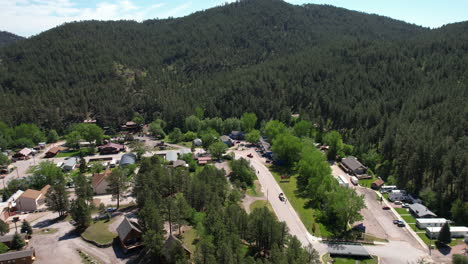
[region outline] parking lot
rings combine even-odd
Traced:
[[[390,241],[405,241],[409,243],[415,248],[422,249],[420,245],[409,232],[406,228],[399,227],[393,223],[393,220],[397,219],[391,210],[385,210],[381,209],[385,206],[378,198],[376,192],[370,189],[358,186],[353,186],[358,194],[364,195],[365,203],[367,208],[361,210],[364,220],[356,224],[363,223],[366,228],[366,233],[370,234],[379,238],[386,239]],[[332,173],[334,176],[343,175],[349,179],[349,176],[336,165],[332,165]]]

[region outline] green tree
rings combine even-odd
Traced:
[[[66,146],[70,148],[75,148],[75,149],[79,147],[80,139],[81,141],[81,136],[79,132],[77,131],[73,131],[66,135],[65,138],[66,142]]]
[[[50,130],[47,136],[47,143],[54,143],[58,141],[59,137],[58,132],[57,134],[56,130],[52,129],[53,130]]]
[[[295,124],[293,128],[294,132],[294,134],[298,137],[310,137],[311,135],[312,127],[312,123],[304,120],[301,120]]]
[[[302,144],[300,139],[287,133],[283,134],[277,135],[273,141],[272,149],[275,154],[277,154],[280,160],[284,160],[288,164],[292,164],[300,159],[301,150],[302,148]]]
[[[451,212],[450,210],[453,219],[457,224],[461,225],[465,224],[467,219],[468,219],[468,203],[464,202],[460,199],[457,199],[452,205],[451,210]]]
[[[193,115],[191,115],[185,119],[185,130],[188,131],[198,132],[201,128],[201,122],[199,118]]]
[[[178,143],[182,141],[183,141],[184,136],[179,128],[174,128],[172,132],[169,134],[169,138],[172,143]]]
[[[195,109],[196,117],[200,120],[204,119],[204,112],[205,110],[201,107],[197,106]]]
[[[204,149],[207,150],[208,150],[209,146],[217,141],[219,137],[219,134],[215,131],[211,129],[204,131],[201,135],[202,144]]]
[[[124,169],[118,168],[113,170],[108,178],[108,187],[107,191],[111,194],[113,198],[117,200],[117,209],[119,208],[120,204],[121,197],[125,194],[129,186],[128,185],[128,179]]]
[[[161,127],[162,120],[158,121],[154,121],[149,124],[149,130],[152,135],[157,138],[165,138],[166,134],[162,126]]]
[[[449,244],[451,241],[451,235],[450,228],[448,222],[446,222],[442,227],[439,233],[437,240],[440,243],[445,244]]]
[[[214,158],[218,160],[221,159],[222,155],[227,151],[228,147],[225,143],[221,142],[215,142],[209,146],[209,151],[213,156]]]
[[[46,203],[49,208],[53,211],[58,212],[60,217],[64,215],[68,211],[69,205],[68,194],[65,187],[65,181],[62,177],[52,184],[48,191],[46,195]]]
[[[2,236],[8,233],[9,231],[9,225],[2,220],[0,218],[0,235]]]
[[[0,254],[2,254],[8,252],[9,250],[8,246],[7,246],[3,243],[0,242]]]
[[[329,146],[329,149],[327,153],[327,158],[330,160],[334,160],[338,154],[342,151],[343,147],[343,142],[340,133],[337,131],[329,131],[324,137],[324,143]]]
[[[248,133],[247,133],[245,137],[246,141],[252,144],[257,144],[260,139],[260,131],[253,129],[255,130],[252,130]]]
[[[352,224],[363,219],[362,215],[360,214],[360,210],[366,207],[364,201],[363,196],[357,194],[353,189],[343,187],[339,187],[334,191],[330,192],[326,194],[326,202],[324,202],[326,219],[327,221],[335,231],[338,234],[342,234],[347,231],[348,224]]]
[[[245,186],[252,186],[254,181],[256,177],[255,171],[253,169],[249,161],[243,158],[241,158],[237,160],[233,159],[230,163],[231,168],[232,172],[231,171],[230,178],[232,182],[234,182],[238,181],[241,183],[245,183]]]
[[[287,129],[285,125],[281,122],[277,120],[271,120],[267,123],[266,124],[264,129],[269,141],[272,142],[273,142],[277,135],[283,134],[286,133]]]
[[[89,205],[87,205],[86,200],[80,197],[76,198],[78,199],[72,201],[70,207],[70,214],[72,218],[77,224],[77,229],[81,231],[84,231],[91,223],[91,211]]]
[[[468,256],[466,256],[458,254],[453,254],[452,259],[452,264],[467,264],[468,262]]]
[[[54,182],[62,180],[64,177],[62,169],[52,162],[48,161],[40,162],[36,169],[34,170],[33,175],[29,177],[29,181],[32,188],[37,189],[42,189],[45,185],[50,184],[54,184]]]
[[[100,162],[90,162],[89,164],[90,168],[90,172],[94,174],[95,173],[99,173],[105,170],[106,169],[104,165]]]
[[[184,141],[192,141],[197,138],[197,134],[195,132],[189,131],[185,133],[184,137]]]
[[[88,202],[89,203],[91,203],[93,198],[93,191],[92,187],[90,183],[85,175],[80,173],[76,176],[74,180],[75,186],[75,193],[77,197],[82,199]]]
[[[223,127],[224,131],[223,134],[228,134],[232,132],[233,131],[240,131],[242,126],[242,125],[241,121],[237,118],[226,118],[223,123]]]
[[[135,112],[133,116],[132,121],[136,123],[138,125],[143,125],[145,121],[144,117],[140,116],[142,115],[137,112]]]
[[[244,113],[241,118],[242,128],[245,132],[249,132],[253,129],[254,129],[257,122],[257,116],[254,114],[256,113]]]
[[[176,195],[175,204],[175,214],[176,218],[174,222],[178,227],[179,231],[179,235],[181,235],[181,227],[186,224],[187,224],[192,212],[190,205],[187,202],[185,198],[182,194],[178,194]]]
[[[10,164],[11,162],[8,157],[8,156],[3,154],[3,153],[0,152],[0,166],[5,166]]]
[[[22,225],[20,231],[21,233],[25,233],[29,235],[32,235],[33,234],[33,230],[31,226],[28,221],[24,220],[23,219]]]
[[[434,208],[436,205],[438,201],[438,199],[436,193],[433,191],[432,191],[430,187],[425,187],[420,193],[419,195],[421,198],[429,208]]]
[[[23,238],[16,232],[13,237],[12,240],[10,247],[13,250],[19,250],[23,248],[26,244]]]

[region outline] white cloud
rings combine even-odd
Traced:
[[[146,7],[136,5],[133,0],[121,0],[117,1],[107,0],[102,0],[93,6],[87,7],[80,7],[72,0],[0,0],[0,30],[6,30],[24,36],[28,36],[36,34],[67,22],[95,19],[98,20],[108,20],[131,19],[141,21],[151,17],[150,12],[162,7],[165,3],[159,3]]]
[[[179,16],[192,5],[192,1],[185,3],[175,7],[159,15],[159,17],[170,17]]]

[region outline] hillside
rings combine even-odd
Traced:
[[[468,176],[468,157],[466,152],[468,119],[467,95],[468,22],[459,23],[431,30],[388,18],[322,5],[294,6],[278,0],[249,0],[211,9],[178,19],[151,20],[140,23],[129,21],[107,22],[90,21],[66,24],[0,50],[0,100],[1,120],[11,125],[23,122],[34,122],[46,128],[64,129],[67,125],[91,115],[102,125],[115,127],[130,118],[135,111],[140,112],[148,121],[161,116],[171,127],[181,127],[185,117],[193,113],[195,106],[203,106],[207,116],[240,116],[243,112],[254,111],[262,121],[273,118],[289,122],[292,113],[300,113],[303,118],[320,124],[323,129],[338,129],[344,134],[346,142],[354,145],[357,157],[373,156],[376,161],[375,171],[386,180],[390,179],[411,191],[418,192],[426,187],[437,192],[432,205],[438,213],[448,214],[449,208],[443,205],[458,198],[466,201],[468,190],[463,182]]]
[[[0,31],[0,48],[5,46],[11,44],[15,43],[16,41],[24,39],[23,37],[13,34],[9,32],[4,31]]]

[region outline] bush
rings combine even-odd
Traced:
[[[4,243],[0,243],[0,254],[2,254],[8,252],[9,249],[8,246],[7,247]]]

